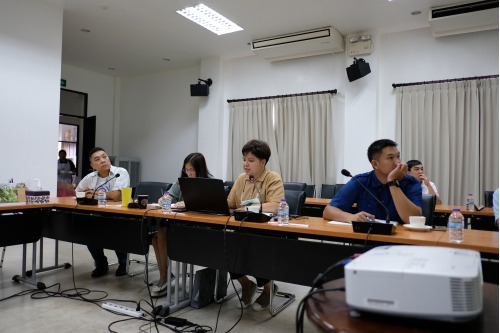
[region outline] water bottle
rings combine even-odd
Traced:
[[[161,199],[161,203],[162,213],[165,214],[170,213],[171,209],[171,203],[172,201],[171,196],[170,196],[168,191],[165,191],[164,194]]]
[[[285,198],[282,198],[278,209],[278,224],[281,225],[288,225],[289,223],[289,207],[287,203]]]
[[[459,243],[463,242],[464,238],[464,218],[462,214],[460,212],[460,208],[453,208],[453,210],[450,216],[448,221],[449,239],[450,242]]]
[[[469,211],[474,211],[474,199],[472,194],[468,194],[466,204],[466,210]]]
[[[100,187],[98,191],[98,207],[106,207],[106,193],[104,189],[104,188]]]

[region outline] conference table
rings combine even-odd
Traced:
[[[269,223],[259,223],[236,221],[234,217],[220,216],[190,212],[164,214],[158,209],[133,209],[121,206],[120,202],[110,203],[105,208],[77,205],[75,198],[51,198],[48,204],[0,204],[0,246],[29,243],[43,237],[143,255],[149,251],[148,235],[148,224],[154,224],[163,219],[167,220],[167,245],[170,259],[181,262],[296,284],[309,286],[317,275],[333,263],[357,253],[361,253],[375,246],[403,244],[437,246],[448,246],[479,251],[482,257],[489,259],[498,259],[498,232],[475,230],[464,230],[465,241],[460,244],[449,243],[447,231],[435,230],[427,232],[417,232],[409,230],[400,225],[396,227],[396,234],[386,235],[355,233],[350,225],[330,225],[323,218],[311,217],[291,220],[290,225],[285,226]],[[329,280],[343,277],[343,269],[332,272]],[[495,275],[486,268],[484,276],[486,281],[489,275]],[[498,282],[498,261],[493,268]],[[32,229],[36,231],[29,238],[26,231]],[[5,242],[11,238],[16,241]],[[148,223],[144,217],[150,218]]]

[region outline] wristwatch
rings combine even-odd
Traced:
[[[396,179],[394,180],[386,183],[387,188],[388,187],[393,186],[400,187],[399,181]]]

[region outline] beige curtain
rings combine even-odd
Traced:
[[[494,182],[498,185],[498,79],[489,81],[497,83],[486,88],[486,84],[477,80],[462,81],[402,87],[398,87],[397,139],[400,144],[402,160],[419,159],[424,165],[425,172],[436,185],[443,204],[458,205],[465,205],[465,200],[468,193],[473,193],[477,202],[482,202],[486,182]],[[491,156],[491,160],[486,160],[484,156]],[[485,163],[492,165],[485,169]]]
[[[333,147],[333,134],[332,127],[333,123],[331,94],[317,94],[282,98],[276,99],[275,108],[275,121],[278,153],[282,177],[283,181],[302,182],[309,184],[315,184],[317,189],[323,184],[334,184],[335,173],[333,161],[334,154]]]
[[[256,139],[265,141],[269,144],[272,154],[267,166],[268,169],[280,173],[279,163],[277,153],[276,140],[273,127],[273,107],[271,98],[261,100],[237,102],[230,103],[229,135],[228,138],[229,143],[228,152],[228,164],[226,180],[234,180],[243,172],[242,163],[242,155],[241,151],[244,144],[252,139]]]
[[[498,83],[498,78],[479,80],[480,126],[479,132],[480,148],[480,193],[487,191],[492,191],[499,187],[499,106]],[[484,204],[484,198],[482,195],[480,203]]]

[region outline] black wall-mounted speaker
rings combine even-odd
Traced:
[[[346,68],[347,74],[350,83],[351,82],[361,78],[365,76],[371,72],[370,68],[369,63],[364,62],[364,60],[362,61],[358,61],[350,66]]]
[[[190,86],[191,96],[208,96],[209,94],[209,86],[205,84],[191,84]]]

